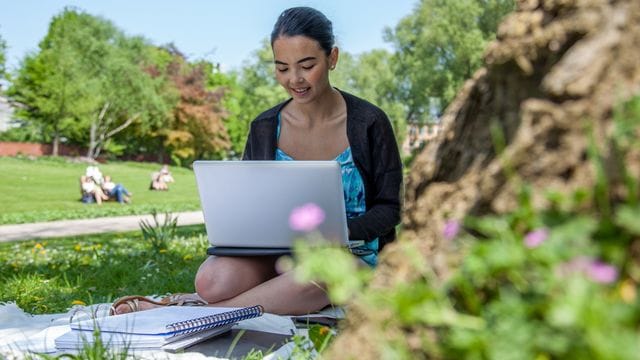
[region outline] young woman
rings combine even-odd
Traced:
[[[276,78],[292,98],[260,114],[252,123],[243,157],[246,160],[336,160],[341,165],[350,240],[364,240],[364,245],[352,250],[364,263],[375,267],[379,250],[395,238],[395,227],[400,221],[402,168],[397,146],[389,120],[381,109],[361,99],[332,87],[329,81],[329,72],[335,69],[340,51],[335,47],[331,22],[319,11],[305,6],[286,10],[279,16],[271,35]],[[296,282],[290,272],[279,274],[275,269],[276,257],[215,257],[211,256],[200,266],[195,279],[196,295],[168,298],[163,304],[173,304],[176,300],[196,304],[207,303],[214,306],[243,306],[262,305],[266,312],[281,314],[304,314],[317,311],[330,304],[325,289],[318,284]],[[118,313],[150,308],[158,305],[136,296],[114,304]]]

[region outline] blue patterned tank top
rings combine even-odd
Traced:
[[[360,173],[355,165],[350,147],[348,147],[334,159],[340,164],[344,195],[346,215],[351,218],[363,215],[366,211],[365,194],[365,189],[363,180]],[[373,267],[377,266],[378,244],[377,238],[372,241],[366,242],[362,245],[351,249],[353,252],[369,265]],[[277,147],[276,149],[275,160],[284,161],[293,161],[293,158]],[[277,138],[279,138],[280,132],[280,114],[278,114]]]

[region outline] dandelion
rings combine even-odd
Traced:
[[[41,252],[44,248],[43,244],[42,244],[38,242],[34,246],[31,250],[32,253]]]
[[[322,336],[325,336],[329,334],[330,332],[330,331],[329,327],[325,326],[321,326],[319,330],[319,334]]]
[[[74,246],[74,250],[77,252],[80,252],[82,249],[82,247],[80,243],[78,243]]]
[[[188,254],[184,256],[183,259],[184,261],[188,261],[194,258],[193,257],[191,254]]]
[[[446,222],[446,223],[443,230],[443,235],[446,240],[451,240],[455,238],[458,234],[460,230],[461,226],[459,221],[455,220],[450,220]]]
[[[548,230],[545,228],[541,228],[530,232],[525,235],[524,241],[524,245],[528,248],[535,248],[541,245],[548,237]]]
[[[307,203],[307,204],[294,208],[289,217],[289,224],[290,228],[297,231],[310,232],[316,229],[325,219],[325,214],[322,208],[313,203]]]
[[[618,273],[617,269],[613,266],[599,261],[593,261],[589,266],[586,272],[588,277],[595,282],[599,283],[608,284],[612,283],[616,281],[618,277]]]

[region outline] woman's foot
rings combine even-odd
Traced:
[[[112,304],[110,311],[110,315],[115,315],[127,313],[147,310],[165,305],[160,304],[160,303],[143,296],[133,295],[135,296],[125,296],[118,299]]]

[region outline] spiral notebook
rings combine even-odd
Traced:
[[[56,339],[56,347],[62,349],[81,347],[85,343],[94,342],[93,331],[97,329],[101,340],[106,344],[116,347],[141,348],[163,348],[165,345],[169,350],[177,345],[192,345],[196,339],[203,340],[227,331],[236,323],[243,320],[258,317],[263,314],[263,308],[258,305],[252,307],[236,308],[198,306],[162,307],[149,310],[80,321],[72,321],[70,325],[71,331]],[[173,342],[174,346],[167,346]]]
[[[91,345],[99,341],[108,348],[119,349],[155,350],[160,349],[169,352],[175,352],[217,336],[230,332],[235,323],[231,323],[223,326],[197,332],[174,336],[169,338],[153,335],[143,335],[123,333],[107,332],[94,333],[89,331],[85,331],[71,330],[53,340],[57,350],[79,350],[87,345]]]
[[[264,308],[258,305],[252,307],[236,308],[198,306],[162,307],[149,310],[110,316],[96,319],[85,320],[71,323],[71,330],[92,331],[97,328],[102,332],[108,332],[163,336],[168,338],[173,336],[205,330],[251,318],[261,316]]]

